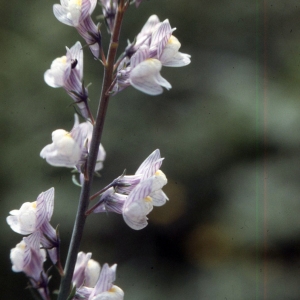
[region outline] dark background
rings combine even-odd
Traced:
[[[135,300],[166,299],[179,300],[299,299],[300,249],[299,187],[300,165],[300,101],[300,10],[299,1],[265,1],[215,0],[207,1],[151,0],[143,2],[137,11],[133,5],[126,15],[122,31],[120,52],[125,48],[128,37],[131,41],[151,14],[157,14],[161,20],[169,18],[172,27],[178,28],[173,34],[182,42],[181,52],[192,54],[192,64],[183,68],[163,68],[162,75],[172,84],[173,88],[156,97],[146,95],[130,87],[111,99],[102,142],[107,152],[107,157],[100,177],[94,181],[94,192],[100,189],[127,169],[128,174],[134,173],[138,166],[154,149],[159,148],[165,160],[162,167],[169,181],[164,190],[171,200],[164,206],[153,210],[149,217],[149,225],[141,231],[131,230],[119,215],[101,214],[89,216],[81,248],[82,252],[93,252],[93,258],[101,263],[118,264],[116,284],[125,291],[125,299]],[[72,229],[80,189],[72,184],[70,170],[52,167],[39,157],[40,150],[51,141],[51,132],[59,128],[70,130],[73,125],[73,108],[68,106],[72,101],[62,89],[52,89],[43,82],[43,75],[55,58],[65,54],[65,46],[71,47],[78,40],[84,42],[74,29],[57,21],[52,12],[53,1],[1,1],[0,31],[1,45],[0,65],[1,109],[0,115],[1,163],[0,175],[1,207],[1,299],[31,299],[24,274],[12,272],[9,257],[10,249],[20,242],[22,237],[11,231],[5,219],[11,209],[19,209],[22,203],[34,201],[40,192],[55,186],[55,208],[51,223],[54,227],[59,223],[62,242],[62,257],[64,261]],[[92,110],[96,110],[102,79],[102,68],[85,48],[84,82],[93,84],[89,87]],[[103,25],[103,39],[107,46],[108,37]],[[57,278],[55,271],[52,284],[57,289]],[[102,14],[98,6],[93,17]]]

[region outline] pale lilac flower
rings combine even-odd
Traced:
[[[118,287],[114,285],[116,269],[116,264],[111,267],[108,266],[108,264],[104,264],[97,282],[94,288],[91,288],[84,285],[76,289],[76,294],[73,300],[123,300],[124,296],[124,292]]]
[[[52,63],[50,68],[44,74],[44,79],[47,84],[52,87],[56,88],[63,87],[72,98],[75,102],[79,108],[82,115],[86,118],[91,118],[88,105],[88,93],[87,89],[83,85],[82,81],[83,75],[83,54],[82,47],[80,42],[76,42],[76,44],[70,48],[70,49],[66,47],[67,51],[66,55],[55,59]]]
[[[163,86],[167,89],[171,89],[171,84],[159,74],[160,73],[162,66],[177,67],[185,66],[190,63],[190,55],[179,52],[180,44],[177,38],[172,35],[172,32],[176,29],[172,29],[168,20],[160,22],[157,16],[153,15],[148,20],[137,37],[134,43],[128,45],[125,51],[125,57],[120,63],[118,68],[116,84],[113,89],[114,94],[115,93],[119,92],[130,85],[143,92],[152,95],[157,95],[163,93]]]
[[[122,176],[117,180],[116,192],[124,194],[128,194],[141,182],[152,176],[156,176],[156,174],[163,174],[162,177],[166,177],[165,176],[162,171],[159,170],[162,164],[163,158],[161,158],[159,149],[154,150],[143,162],[139,167],[135,173],[135,175],[127,176],[128,175]],[[164,178],[162,181],[164,186],[168,182]]]
[[[42,229],[45,223],[49,223],[53,213],[54,201],[54,188],[50,188],[50,189],[46,191],[41,193],[34,202],[24,202],[19,210],[14,210],[10,211],[11,216],[8,216],[6,220],[11,229],[16,232],[23,235],[27,235]]]
[[[62,129],[55,130],[52,134],[52,139],[53,143],[46,146],[41,150],[40,156],[45,159],[50,165],[55,166],[61,166],[71,168],[76,168],[80,172],[82,172],[82,167],[84,166],[88,153],[92,136],[92,132],[93,128],[92,124],[88,122],[79,123],[78,117],[75,113],[75,118],[74,125],[70,133]],[[102,169],[104,160],[106,155],[105,151],[102,145],[100,143],[97,159],[97,163],[95,167],[95,171]]]
[[[190,55],[188,54],[182,53],[178,51],[181,46],[180,42],[178,40],[175,36],[171,35],[172,36],[168,39],[167,43],[160,54],[159,59],[161,62],[163,66],[174,67],[179,67],[188,65],[190,62]]]
[[[108,212],[122,213],[122,209],[125,201],[127,199],[126,195],[130,194],[131,191],[142,181],[148,178],[157,174],[163,174],[162,177],[166,178],[162,171],[159,170],[162,164],[163,158],[160,157],[160,152],[158,148],[147,157],[139,167],[135,173],[135,175],[121,175],[111,183],[111,187],[104,192],[99,199],[97,207],[92,211],[96,213],[104,212]],[[168,182],[164,179],[162,186]],[[166,195],[164,199],[167,199]]]
[[[55,229],[50,225],[50,220],[52,216],[53,212],[54,202],[54,188],[53,188],[41,193],[34,202],[29,202],[23,203],[19,210],[14,210],[10,211],[11,215],[6,218],[7,222],[11,229],[16,232],[20,234],[25,235],[32,234],[36,232],[40,232],[42,234],[40,238],[43,246],[48,252],[51,259],[54,264],[57,262],[57,248],[59,245],[59,241],[57,237]]]
[[[147,226],[147,216],[152,210],[154,206],[161,206],[165,204],[168,198],[161,188],[167,183],[167,179],[164,173],[160,169],[163,160],[160,156],[160,151],[157,149],[149,155],[146,159],[140,166],[134,175],[130,176],[121,176],[114,181],[115,188],[111,187],[102,194],[98,202],[92,210],[94,213],[109,212],[114,212],[122,215],[127,225],[136,230],[139,230]]]
[[[154,177],[150,177],[139,184],[128,196],[128,197],[124,203],[123,210],[123,218],[127,225],[133,229],[138,230],[142,229],[147,226],[148,222],[146,221],[148,220],[147,216],[152,210],[154,206],[160,206],[164,204],[168,199],[161,189],[161,185]]]
[[[24,272],[30,279],[32,286],[38,290],[43,298],[44,299],[49,299],[46,297],[48,293],[47,284],[47,277],[43,269],[43,264],[46,259],[46,252],[44,249],[40,249],[40,232],[37,231],[27,237],[24,237],[22,241],[13,248],[10,253],[10,257],[12,264],[12,270],[15,272]]]
[[[157,95],[163,92],[163,87],[169,89],[172,87],[170,83],[160,75],[160,72],[162,67],[162,63],[158,59],[152,58],[148,58],[149,48],[143,46],[133,55],[132,60],[132,69],[129,76],[129,81],[130,85],[139,90],[147,94],[152,95]],[[141,55],[138,57],[139,54],[143,54]]]
[[[40,233],[36,232],[28,237],[24,237],[21,242],[17,244],[15,248],[11,249],[10,257],[13,265],[11,269],[15,272],[24,272],[28,276],[30,276],[36,279],[39,278],[40,274],[43,269],[42,268],[43,263],[46,259],[46,252],[44,249],[40,249]]]
[[[130,85],[141,91],[146,93],[150,95],[157,95],[163,92],[163,86],[167,89],[171,89],[171,84],[165,79],[160,75],[162,64],[159,60],[155,58],[151,58],[150,53],[150,47],[144,44],[133,54],[126,68],[122,68],[121,64],[117,76],[117,86],[119,91],[120,91]],[[124,62],[128,62],[127,58]]]
[[[91,19],[91,15],[94,10],[98,0],[61,0],[61,5],[56,3],[53,7],[53,11],[56,18],[61,22],[65,24],[76,28],[79,33],[85,40],[89,46],[91,51],[96,58],[100,57],[99,56],[99,50],[101,46],[101,36],[98,28]]]
[[[82,47],[80,42],[76,42],[70,49],[66,46],[66,55],[55,59],[52,63],[50,69],[45,72],[44,77],[45,80],[48,85],[55,88],[60,87],[65,87],[66,89],[75,90],[78,88],[78,85],[81,86],[81,82],[83,75],[83,54]],[[74,78],[70,79],[71,73]],[[79,79],[79,83],[75,80]]]
[[[100,274],[100,267],[99,263],[92,259],[91,258],[92,254],[90,253],[79,252],[77,256],[77,259],[74,272],[73,275],[72,281],[75,286],[79,288],[83,285],[87,287],[93,288],[95,286]]]
[[[116,264],[110,267],[109,268],[108,264],[104,264],[101,271],[99,278],[96,285],[92,291],[88,299],[89,300],[123,300],[124,296],[124,292],[118,287],[114,285],[113,284],[116,278],[116,269],[117,265]]]
[[[152,182],[152,178],[144,181],[139,184],[129,195],[123,206],[123,218],[127,225],[133,229],[138,230],[142,229],[147,226],[148,222],[146,221],[148,220],[147,215],[152,211],[153,207],[152,200],[149,196],[151,192]]]
[[[117,12],[118,4],[118,0],[100,0],[100,3],[102,7],[103,14],[107,27],[109,33],[112,33],[114,27],[115,17],[115,16]]]
[[[187,65],[190,63],[190,54],[184,54],[178,51],[181,46],[177,38],[172,35],[173,31],[177,28],[171,28],[168,18],[166,20],[155,26],[152,34],[150,46],[150,57],[157,57],[161,62],[163,66],[175,67],[179,67]]]
[[[143,162],[136,172],[136,175],[141,175],[141,181],[130,193],[124,203],[122,215],[125,221],[132,229],[139,230],[147,226],[147,216],[152,210],[154,206],[161,206],[165,204],[168,198],[162,190],[162,187],[168,182],[165,175],[160,169],[163,160],[160,156],[160,151],[157,149]]]

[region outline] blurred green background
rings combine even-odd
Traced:
[[[162,74],[174,87],[157,97],[148,96],[130,87],[111,99],[102,142],[108,155],[101,176],[94,181],[94,191],[98,190],[127,169],[128,174],[134,173],[138,166],[154,149],[159,148],[165,160],[162,169],[170,180],[164,190],[171,200],[163,207],[154,209],[149,216],[149,225],[141,231],[130,230],[119,215],[93,215],[89,217],[81,247],[82,252],[93,252],[93,258],[101,263],[118,263],[116,284],[125,291],[125,299],[135,300],[166,299],[216,300],[261,299],[300,299],[300,217],[300,167],[300,105],[300,8],[299,1],[264,1],[214,0],[208,1],[150,0],[143,2],[137,11],[133,6],[126,15],[122,32],[120,51],[125,48],[128,37],[131,41],[151,14],[157,14],[161,20],[168,18],[172,26],[177,28],[174,34],[182,44],[181,52],[192,54],[192,64],[183,68],[163,68]],[[56,191],[54,215],[51,222],[54,227],[59,223],[62,242],[62,258],[65,259],[80,190],[71,181],[70,170],[52,167],[39,157],[40,150],[51,141],[51,132],[59,128],[70,130],[73,125],[74,108],[68,106],[72,101],[62,89],[52,89],[43,82],[43,75],[55,58],[65,54],[65,46],[71,47],[78,40],[84,43],[75,30],[58,22],[52,12],[53,1],[1,1],[1,70],[1,115],[0,119],[1,159],[0,181],[1,193],[1,286],[0,294],[2,299],[31,299],[24,274],[12,272],[9,257],[10,249],[20,242],[21,236],[11,231],[5,219],[10,210],[19,208],[23,202],[34,201],[39,193],[54,186]],[[93,82],[89,89],[92,110],[96,110],[102,77],[102,69],[85,48],[85,83]],[[103,39],[106,44],[109,38],[103,26]],[[57,287],[57,276],[54,271],[52,286]],[[98,7],[93,16],[100,15],[102,10]]]

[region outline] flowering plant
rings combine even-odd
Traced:
[[[12,271],[17,272],[24,272],[40,299],[51,299],[52,292],[49,287],[50,270],[45,270],[44,263],[48,257],[62,277],[57,300],[76,299],[98,300],[109,299],[123,300],[124,291],[113,284],[116,278],[116,264],[110,266],[105,263],[101,268],[99,263],[91,259],[92,254],[79,251],[84,226],[87,217],[93,213],[111,212],[121,214],[126,224],[132,229],[140,230],[147,226],[147,216],[155,206],[163,206],[168,198],[161,188],[168,183],[165,174],[160,170],[163,160],[158,149],[152,152],[144,161],[133,175],[120,175],[109,184],[93,195],[90,194],[94,174],[102,169],[106,154],[101,140],[109,98],[130,86],[150,95],[157,95],[163,92],[163,87],[170,90],[171,84],[159,74],[163,66],[172,67],[181,67],[190,63],[190,55],[179,52],[180,44],[177,38],[173,36],[173,31],[168,20],[161,22],[156,15],[151,16],[133,42],[129,44],[117,60],[116,57],[121,25],[126,11],[134,1],[101,0],[102,11],[108,31],[111,36],[107,56],[104,52],[100,27],[94,23],[91,16],[96,7],[96,0],[61,0],[61,4],[54,4],[53,13],[59,21],[76,29],[88,46],[94,59],[101,62],[104,68],[104,78],[98,111],[95,117],[89,107],[88,90],[83,81],[83,48],[80,42],[76,42],[71,48],[66,48],[66,55],[55,59],[44,75],[45,82],[53,88],[62,87],[74,101],[83,120],[80,124],[79,116],[75,113],[75,121],[70,133],[62,129],[55,130],[52,134],[52,143],[47,145],[39,153],[51,166],[73,168],[79,175],[79,182],[74,178],[75,183],[81,186],[81,191],[76,219],[66,262],[63,268],[60,255],[60,239],[58,231],[50,223],[54,207],[54,187],[39,194],[35,202],[24,202],[19,209],[12,210],[6,221],[13,231],[25,236],[11,251]],[[142,1],[136,0],[134,5],[138,7]],[[98,199],[94,205],[90,205],[93,199]]]

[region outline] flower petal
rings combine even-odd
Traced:
[[[50,164],[54,166],[62,166],[66,167],[73,168],[79,160],[81,155],[80,147],[75,141],[71,135],[64,130],[60,129],[52,132],[52,137],[53,143],[46,146],[41,150],[40,156],[45,159]]]
[[[15,210],[9,213],[14,214],[12,215],[7,217],[6,221],[13,231],[17,232],[17,233],[25,235],[33,233],[36,229],[36,202],[27,202],[23,203],[19,210]]]
[[[105,292],[102,293],[92,298],[92,300],[123,300],[124,296],[124,293],[122,289],[121,289],[117,286],[113,285],[111,289],[109,291]]]
[[[133,229],[136,230],[140,230],[146,227],[148,223],[147,219],[148,221],[147,214],[152,210],[153,206],[146,206],[144,202],[141,202],[144,200],[140,200],[142,201],[132,203],[132,204],[127,207],[123,212],[123,218],[127,225]]]
[[[153,206],[161,206],[165,204],[167,200],[169,200],[165,193],[160,189],[160,190],[155,191],[150,194],[150,196],[152,199]]]
[[[156,59],[147,59],[139,64],[131,71],[130,78],[130,82],[132,86],[141,91],[150,95],[157,95],[163,92],[162,86],[168,89],[172,88],[171,87],[170,83],[162,77],[159,73],[162,66],[160,61]]]
[[[54,4],[53,8],[53,12],[56,18],[61,22],[69,26],[74,26],[73,20],[68,17],[68,10],[67,8],[62,6],[58,4]]]
[[[93,299],[94,296],[100,294],[109,290],[112,288],[112,282],[116,281],[115,280],[116,274],[116,269],[117,265],[115,264],[112,266],[110,268],[108,264],[104,264],[101,271],[98,281],[94,289],[94,290],[90,296],[90,299]]]
[[[148,47],[144,45],[145,46],[141,46],[131,58],[130,63],[132,69],[136,67],[137,65],[146,60],[149,56],[149,49]]]
[[[171,27],[168,19],[166,19],[166,20],[162,22],[158,28],[153,32],[150,47],[150,51],[156,51],[157,53],[157,57],[160,57],[162,52],[166,45],[168,41],[172,34],[172,32],[176,29],[172,29]]]
[[[152,33],[156,27],[160,22],[160,21],[157,15],[151,15],[143,27],[140,33],[138,34],[137,39],[138,40],[144,36],[147,35],[145,36],[152,34]]]
[[[124,220],[132,229],[139,230],[147,226],[147,219],[146,215],[153,209],[152,203],[145,200],[145,199],[151,192],[154,178],[152,177],[146,180],[145,180],[136,186],[125,201],[123,211],[123,216]]]
[[[160,62],[161,61],[162,65],[172,67],[179,67],[187,65],[190,63],[190,55],[181,53],[179,52],[178,51],[181,45],[177,38],[172,35],[169,39],[159,58]]]
[[[159,149],[156,149],[156,150],[152,152],[140,166],[136,172],[135,174],[142,174],[141,181],[142,181],[151,176],[155,174],[155,173],[160,167],[162,163],[163,158],[160,157],[160,153]]]
[[[36,223],[36,227],[37,229],[41,227],[42,226],[44,222],[49,222],[51,218],[53,213],[54,203],[54,188],[50,188],[50,189],[46,191],[41,193],[37,198],[36,203],[37,201],[37,206],[36,219],[37,219]]]

